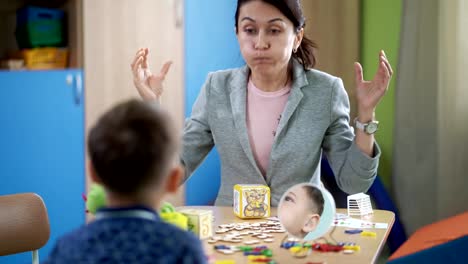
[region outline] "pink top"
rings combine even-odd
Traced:
[[[272,146],[276,133],[277,128],[283,111],[287,102],[289,94],[291,89],[290,84],[279,90],[274,92],[266,92],[258,89],[250,79],[248,83],[247,106],[247,123],[250,145],[252,149],[254,157],[260,170],[265,177],[269,163],[270,155]]]

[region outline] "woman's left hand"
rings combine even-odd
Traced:
[[[389,83],[393,73],[390,63],[389,63],[383,50],[381,50],[379,54],[379,67],[374,77],[371,81],[367,81],[363,80],[363,70],[361,65],[357,62],[355,64],[355,74],[357,94],[358,113],[361,117],[361,115],[373,115],[374,112],[377,105],[388,89]]]

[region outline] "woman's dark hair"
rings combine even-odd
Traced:
[[[313,203],[314,204],[311,209],[316,212],[321,216],[323,212],[324,208],[324,200],[322,192],[319,188],[309,185],[304,185],[303,187],[307,193],[308,197]]]
[[[91,162],[97,175],[108,189],[123,195],[133,195],[138,193],[149,183],[159,184],[167,174],[174,159],[178,146],[177,136],[174,132],[172,120],[164,110],[154,104],[140,100],[132,99],[118,104],[101,116],[95,125],[91,128],[88,138],[88,146]]]
[[[299,0],[260,0],[275,7],[293,23],[296,33],[305,27],[305,18],[303,14],[301,5]],[[304,35],[304,36],[300,45],[296,52],[291,55],[295,58],[304,66],[305,69],[309,69],[314,67],[316,63],[316,59],[314,54],[314,50],[318,47],[315,43]],[[240,9],[243,5],[254,0],[238,0],[236,9],[235,18],[235,27],[237,33],[238,27],[238,21],[239,17]]]

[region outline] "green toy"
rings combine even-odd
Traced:
[[[106,205],[106,194],[104,189],[101,185],[97,184],[91,185],[90,190],[87,196],[83,195],[83,199],[85,200],[87,212],[88,212],[94,215],[98,209]],[[159,214],[162,220],[166,221],[165,222],[173,224],[184,230],[188,230],[188,218],[184,215],[176,211],[172,204],[165,202],[160,209]]]
[[[184,215],[183,214],[176,211],[172,204],[165,202],[161,208],[160,209],[160,216],[165,222],[173,224],[184,230],[188,230],[188,218]]]
[[[94,215],[98,209],[106,205],[106,194],[104,189],[101,185],[97,184],[92,184],[90,188],[90,192],[88,194],[86,198],[86,206],[87,212],[88,212]]]

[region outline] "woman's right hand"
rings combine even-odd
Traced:
[[[149,68],[149,65],[147,60],[149,51],[148,48],[143,48],[138,50],[133,61],[131,65],[133,76],[133,81],[136,88],[138,92],[143,99],[147,101],[157,100],[159,101],[163,92],[163,82],[170,67],[172,63],[171,61],[166,62],[162,67],[158,75],[152,74]]]

